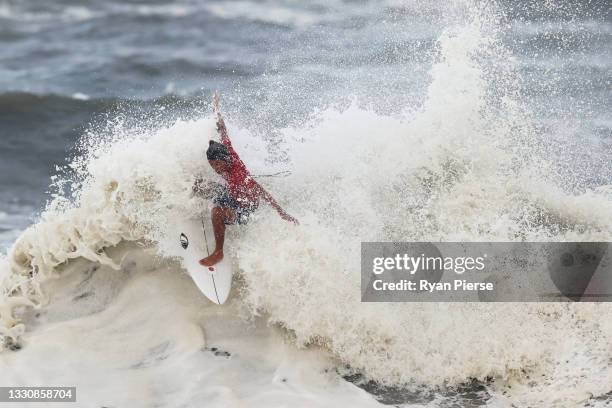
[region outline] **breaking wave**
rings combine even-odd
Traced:
[[[496,397],[520,403],[572,403],[607,393],[612,382],[612,329],[610,304],[367,304],[359,302],[360,241],[565,241],[606,241],[612,239],[612,185],[596,186],[577,192],[552,172],[555,158],[544,155],[539,136],[519,98],[520,81],[513,69],[512,57],[497,43],[494,30],[478,17],[469,24],[447,29],[437,42],[438,61],[430,69],[430,83],[422,106],[406,109],[402,115],[384,116],[355,103],[346,109],[324,109],[303,125],[280,129],[280,155],[254,133],[228,121],[238,151],[255,174],[290,169],[291,175],[261,181],[302,224],[297,228],[281,220],[268,208],[262,209],[248,226],[230,229],[229,252],[238,272],[233,300],[250,319],[264,319],[281,327],[297,347],[317,346],[329,351],[334,358],[378,382],[389,385],[457,385],[473,379],[494,381],[493,387],[507,392]],[[83,137],[80,154],[54,180],[55,194],[37,222],[21,235],[2,262],[1,332],[5,348],[17,348],[27,336],[30,309],[40,310],[53,302],[64,272],[77,262],[90,262],[111,270],[169,268],[178,275],[180,266],[164,258],[164,248],[172,244],[164,233],[166,226],[186,217],[207,216],[208,203],[190,195],[194,177],[214,178],[204,159],[208,140],[216,134],[211,117],[179,121],[157,128],[130,126],[117,119]],[[101,312],[108,306],[108,298],[90,310],[74,314]],[[150,300],[145,289],[136,291],[136,304]]]

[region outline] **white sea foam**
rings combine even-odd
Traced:
[[[90,96],[86,94],[78,92],[73,94],[72,93],[72,98],[77,100],[81,100],[86,101],[90,99]]]
[[[263,7],[258,3],[246,1],[239,1],[235,2],[226,2],[210,3],[206,5],[206,10],[214,15],[218,17],[235,19],[240,18],[274,24],[296,27],[306,27],[325,20],[321,14],[306,10],[297,10],[293,7],[283,7],[279,5],[270,4]]]
[[[16,3],[13,4],[4,2],[0,4],[0,18],[11,20],[26,22],[40,22],[58,19],[65,21],[86,21],[97,17],[102,14],[86,7],[76,6],[65,7],[58,10],[50,10],[46,9],[36,10],[31,10]]]

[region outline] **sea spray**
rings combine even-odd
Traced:
[[[386,117],[354,104],[343,110],[327,109],[316,113],[312,122],[280,130],[292,175],[261,181],[301,223],[299,228],[287,223],[263,206],[249,225],[231,231],[228,250],[244,283],[239,300],[255,315],[262,315],[290,331],[298,346],[317,344],[329,349],[338,359],[379,382],[389,384],[453,385],[473,379],[495,379],[500,389],[511,384],[516,401],[526,404],[570,403],[609,391],[612,328],[609,323],[609,305],[437,304],[362,304],[359,300],[359,243],[368,240],[609,240],[611,236],[612,202],[602,189],[572,195],[548,179],[546,157],[539,156],[534,130],[517,94],[511,57],[506,65],[496,65],[494,56],[507,56],[481,18],[445,31],[437,42],[438,60],[429,73],[431,80],[423,104],[399,117]],[[113,257],[106,254],[126,241],[135,241],[164,258],[164,226],[179,218],[206,214],[208,204],[190,195],[194,177],[215,178],[203,158],[208,139],[216,136],[211,117],[196,121],[180,121],[157,128],[135,128],[119,123],[112,131],[112,139],[87,144],[84,155],[73,160],[74,180],[61,179],[57,182],[76,182],[68,199],[58,195],[36,223],[22,235],[10,251],[3,279],[2,335],[13,345],[26,328],[14,314],[16,305],[44,306],[47,296],[40,286],[79,258],[101,263],[105,272],[122,267],[123,256],[148,257],[132,246],[128,254]],[[231,134],[248,165],[262,171],[266,148],[256,136],[229,122]]]
[[[501,240],[609,240],[612,236],[612,201],[598,190],[572,196],[550,181],[546,156],[539,156],[535,129],[517,98],[517,84],[503,75],[515,75],[511,63],[497,68],[502,72],[486,72],[497,69],[481,57],[504,52],[475,25],[443,34],[439,42],[440,62],[431,69],[432,80],[424,105],[404,119],[383,118],[354,106],[342,112],[324,111],[311,127],[285,130],[284,139],[304,142],[292,144],[292,176],[275,182],[274,190],[291,192],[290,209],[296,209],[303,226],[288,233],[282,221],[273,218],[249,227],[236,247],[247,288],[243,299],[256,311],[265,311],[272,320],[293,331],[299,344],[322,343],[343,360],[377,381],[389,384],[457,384],[472,378],[495,378],[500,386],[521,384],[521,403],[571,403],[606,392],[612,375],[609,362],[612,333],[606,322],[612,310],[609,305],[525,304],[360,304],[359,275],[360,241]],[[577,393],[563,392],[568,385]]]

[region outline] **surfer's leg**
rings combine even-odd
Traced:
[[[211,266],[219,262],[223,259],[223,250],[225,234],[226,224],[231,224],[235,221],[236,215],[233,209],[225,207],[214,207],[211,212],[211,216],[215,241],[215,251],[207,257],[199,261],[200,264],[204,266]]]
[[[215,252],[221,251],[222,252],[224,244],[225,230],[227,224],[232,224],[235,217],[234,211],[230,208],[218,207],[214,207],[211,214],[215,240]]]

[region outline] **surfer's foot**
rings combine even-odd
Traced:
[[[208,266],[206,267],[212,266],[219,262],[223,259],[223,250],[217,250],[219,251],[215,251],[209,256],[200,260],[199,263],[203,266]]]

